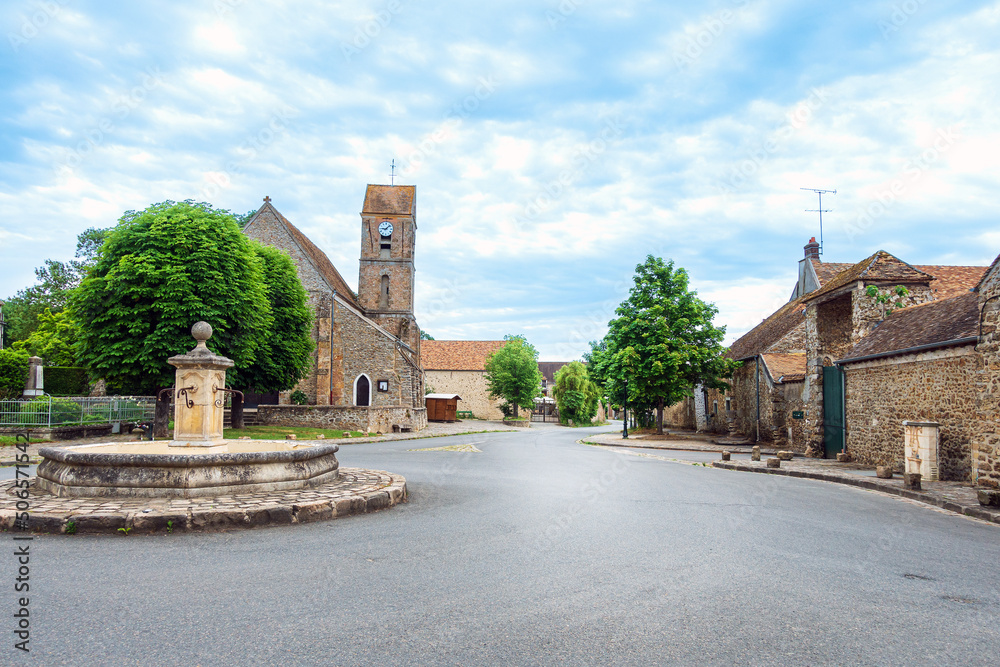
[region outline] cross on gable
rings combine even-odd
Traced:
[[[271,198],[269,196],[265,196],[264,200],[262,200],[266,203],[270,203],[271,202]]]

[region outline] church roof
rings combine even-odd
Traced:
[[[393,186],[368,184],[362,214],[369,214],[413,215],[415,207],[415,186]]]
[[[460,370],[483,371],[486,360],[490,354],[504,346],[506,341],[452,341],[422,340],[420,349],[422,366],[427,370]]]
[[[286,228],[289,234],[318,272],[333,290],[336,290],[338,294],[356,308],[361,309],[355,298],[354,293],[324,252],[319,249],[316,245],[288,220],[270,203],[270,199],[266,198],[264,203],[253,217],[247,227],[260,217],[269,215]]]

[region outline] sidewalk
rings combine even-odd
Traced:
[[[880,479],[876,477],[874,467],[852,463],[839,463],[835,460],[807,458],[796,454],[792,461],[782,461],[779,468],[767,468],[764,460],[752,461],[744,457],[726,462],[720,460],[711,462],[714,468],[779,475],[819,480],[849,485],[890,494],[936,506],[946,510],[994,523],[1000,524],[1000,508],[980,506],[977,496],[977,488],[969,483],[944,481],[923,482],[920,492],[904,488],[902,477],[898,475],[892,479]],[[728,451],[736,455],[750,455],[751,447],[742,443],[731,445],[718,444],[716,436],[673,430],[669,436],[631,436],[625,441],[618,432],[588,436],[582,441],[606,446],[684,451],[719,452]],[[774,449],[761,447],[762,459],[774,454]]]

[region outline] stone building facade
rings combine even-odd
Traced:
[[[504,417],[499,407],[501,400],[490,398],[485,376],[484,365],[488,356],[505,345],[505,341],[421,341],[426,387],[437,393],[458,394],[461,398],[458,404],[458,410],[472,412],[475,418],[498,421]]]
[[[733,344],[728,354],[743,363],[731,379],[729,392],[697,392],[693,400],[724,404],[728,428],[747,437],[815,456],[832,455],[829,440],[841,431],[846,450],[862,463],[899,465],[903,457],[903,420],[940,422],[941,426],[941,475],[947,479],[971,479],[1000,483],[995,457],[1000,431],[996,424],[995,398],[983,377],[992,377],[988,356],[1000,348],[991,348],[990,317],[996,317],[990,290],[996,290],[995,268],[967,266],[912,266],[881,250],[857,264],[823,263],[814,239],[807,245],[790,301]],[[880,294],[891,294],[898,284],[909,290],[902,307],[889,314],[866,290],[873,285]],[[837,396],[825,396],[824,380],[831,391],[842,391],[842,411],[837,412]],[[708,430],[719,430],[722,419],[704,424]],[[978,321],[985,322],[980,337]]]
[[[310,405],[343,408],[400,408],[423,411],[424,378],[420,362],[420,333],[413,312],[414,271],[413,260],[416,227],[414,186],[368,185],[362,213],[362,244],[358,294],[353,291],[326,255],[272,205],[269,196],[244,229],[247,236],[287,252],[295,263],[314,316],[312,337],[316,345],[311,372],[296,387],[307,395]],[[347,419],[352,423],[371,423],[366,416]],[[412,426],[427,422],[411,412]],[[287,405],[291,392],[284,392],[278,402]],[[302,413],[319,415],[315,410]],[[317,422],[328,423],[317,416]]]
[[[983,371],[980,382],[976,383],[977,432],[972,442],[971,453],[974,477],[979,485],[994,490],[1000,490],[1000,256],[998,256],[977,286],[978,304],[978,340],[976,348]]]

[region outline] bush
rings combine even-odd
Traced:
[[[80,405],[75,402],[63,399],[48,397],[40,397],[21,404],[19,419],[20,424],[25,426],[38,425],[44,426],[49,424],[50,404],[51,400],[51,425],[82,423],[82,413]]]
[[[26,351],[6,349],[0,349],[0,399],[19,397],[23,391],[28,377],[29,365],[29,356]]]
[[[56,396],[74,396],[87,395],[89,391],[89,381],[87,372],[85,368],[52,366],[44,368],[44,388],[46,393]]]
[[[290,396],[290,400],[293,404],[300,405],[304,405],[308,403],[308,397],[303,391],[299,390],[295,390]]]

